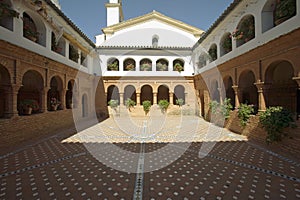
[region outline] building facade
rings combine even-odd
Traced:
[[[253,104],[257,111],[263,111],[270,106],[282,106],[299,115],[300,111],[300,97],[299,93],[300,81],[300,61],[299,57],[300,49],[300,17],[299,13],[300,9],[300,2],[295,0],[282,1],[270,0],[264,0],[260,1],[252,0],[247,1],[234,1],[193,47],[193,61],[195,68],[195,86],[198,96],[198,111],[203,117],[207,116],[209,109],[209,102],[215,100],[219,102],[223,101],[225,97],[230,98],[233,105],[238,108],[241,103]]]

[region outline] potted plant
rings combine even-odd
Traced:
[[[178,99],[176,99],[176,104],[180,107],[184,104],[184,100],[180,98]]]
[[[167,71],[168,69],[168,68],[167,64],[164,64],[160,62],[158,62],[156,66],[156,70],[159,71]]]
[[[216,46],[214,46],[210,48],[208,52],[210,57],[211,61],[213,61],[217,59],[217,50]]]
[[[161,111],[163,114],[166,113],[167,110],[170,104],[167,100],[160,100],[158,104],[161,110]]]
[[[53,96],[50,100],[50,110],[52,111],[56,111],[57,110],[59,105],[60,105],[60,102],[54,97]]]
[[[107,67],[109,71],[118,71],[119,68],[118,61],[114,61],[113,63],[109,63]]]
[[[232,38],[231,40],[232,37],[230,33],[229,36],[224,39],[222,43],[222,46],[226,54],[227,53],[229,52],[232,51]]]
[[[296,15],[296,0],[277,0],[277,2],[275,8],[274,23],[275,25],[279,25],[279,24]]]
[[[125,101],[125,104],[127,108],[129,111],[130,112],[131,112],[131,108],[133,108],[136,104],[136,102],[129,98],[128,97]]]
[[[150,63],[144,63],[140,66],[140,70],[143,71],[151,71],[152,69],[152,67]]]
[[[247,42],[255,37],[255,32],[254,19],[252,16],[244,19],[236,30],[231,33],[232,37],[237,40],[242,41],[242,45],[243,44]]]
[[[25,99],[21,101],[19,105],[19,110],[22,114],[29,115],[33,113],[31,112],[37,112],[39,109],[39,105],[37,101],[32,99]]]
[[[109,106],[116,112],[117,112],[117,108],[119,104],[119,101],[117,100],[111,99],[108,103]]]
[[[77,62],[78,62],[79,55],[77,50],[71,45],[69,47],[69,57],[72,61]]]
[[[1,0],[0,3],[0,21],[2,18],[11,17],[17,17],[17,18],[19,17],[19,13],[16,11],[12,9],[10,5],[6,3]]]
[[[23,31],[24,37],[25,37],[30,40],[34,42],[37,42],[39,34],[33,27],[25,23],[24,26]]]
[[[184,70],[183,66],[178,62],[176,63],[175,64],[173,68],[174,71],[176,71],[180,72]]]
[[[125,71],[134,71],[135,69],[135,65],[131,63],[128,63],[125,67]]]
[[[149,112],[151,108],[151,101],[147,100],[142,102],[144,113],[145,111],[145,115],[147,115]]]

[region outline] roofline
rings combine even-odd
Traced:
[[[146,21],[153,18],[153,17],[156,19],[162,19],[162,21],[168,22],[168,23],[179,27],[183,30],[187,32],[189,32],[197,37],[197,36],[200,37],[200,36],[204,31],[196,27],[190,25],[178,20],[172,18],[162,14],[161,13],[156,11],[153,11],[151,12],[141,16],[123,21],[117,24],[116,24],[103,28],[102,31],[105,34],[112,34],[115,32],[131,25]]]
[[[89,39],[76,25],[75,23],[71,21],[71,19],[66,16],[51,0],[45,0],[46,3],[60,15],[58,16],[61,16],[75,31],[84,39],[85,39],[86,42],[94,48],[95,48],[95,46],[94,42]]]
[[[201,37],[197,42],[192,48],[192,50],[193,50],[204,41],[213,30],[228,16],[228,14],[232,12],[243,0],[234,0],[225,10],[219,17],[210,27]]]
[[[159,50],[165,49],[178,50],[192,50],[192,48],[190,47],[177,47],[161,46],[156,47],[150,46],[99,46],[95,48],[98,49],[123,49],[121,50],[126,49],[142,49]]]

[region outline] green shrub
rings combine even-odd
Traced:
[[[170,103],[166,100],[160,100],[158,104],[160,108],[162,113],[165,113],[166,112],[168,108]]]
[[[178,99],[176,99],[176,104],[180,107],[184,104],[184,100],[180,98]]]
[[[118,100],[111,99],[108,103],[111,108],[115,110],[117,109],[119,102]]]
[[[253,105],[241,104],[239,108],[238,109],[238,117],[240,120],[240,125],[241,123],[242,127],[245,127],[247,124],[248,120],[250,117],[254,112],[254,110]]]
[[[261,123],[263,127],[267,132],[266,142],[269,144],[275,141],[281,141],[282,137],[287,135],[283,133],[283,129],[289,127],[293,127],[293,123],[291,122],[294,122],[293,115],[290,111],[287,110],[282,107],[269,107],[265,112],[261,113],[260,118],[260,123]]]
[[[220,109],[222,114],[225,119],[228,119],[230,115],[230,111],[231,111],[233,107],[231,103],[231,99],[229,98],[225,98],[223,102],[223,104],[221,104]]]
[[[142,102],[144,113],[145,111],[145,115],[147,115],[150,110],[151,106],[151,101],[147,100]]]
[[[215,101],[211,101],[209,104],[210,109],[212,114],[217,114],[219,112],[219,108],[220,106],[219,102],[218,102],[214,100]]]
[[[127,110],[128,108],[130,112],[132,110],[130,109],[136,105],[136,102],[129,98],[128,97],[125,101],[125,106],[126,104]]]

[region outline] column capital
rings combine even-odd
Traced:
[[[300,77],[293,77],[292,80],[296,81],[298,85],[298,88],[300,88]]]

